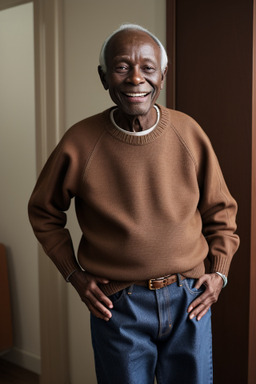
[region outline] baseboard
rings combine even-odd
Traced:
[[[22,367],[35,373],[40,374],[41,372],[41,361],[40,356],[35,355],[23,350],[14,347],[9,351],[0,357],[12,363]]]

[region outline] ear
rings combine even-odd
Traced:
[[[162,90],[163,88],[166,76],[168,70],[168,66],[166,66],[166,67],[163,73],[162,73],[161,88]]]
[[[104,73],[101,66],[98,66],[98,73],[100,77],[102,83],[105,90],[108,90],[109,86],[108,88],[108,83],[106,79],[106,73]]]

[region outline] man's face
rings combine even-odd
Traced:
[[[101,73],[101,79],[105,89],[109,89],[109,93],[113,101],[124,114],[131,116],[146,116],[150,111],[152,107],[155,103],[163,86],[165,75],[161,70],[161,53],[160,48],[154,40],[148,35],[141,31],[128,30],[120,32],[111,39],[107,47],[106,56],[107,73],[105,75]]]

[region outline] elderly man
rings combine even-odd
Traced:
[[[106,40],[101,51],[99,73],[102,83],[116,106],[80,122],[68,130],[50,157],[39,178],[29,203],[29,216],[37,238],[66,280],[70,281],[91,313],[91,327],[98,383],[152,384],[156,375],[158,383],[212,384],[211,328],[210,308],[217,300],[222,288],[226,283],[231,260],[238,246],[235,219],[237,207],[227,188],[209,139],[195,121],[183,113],[167,109],[155,103],[163,86],[167,70],[167,56],[162,44],[151,33],[137,25],[123,25]],[[74,196],[77,216],[82,232],[77,261],[66,225],[66,212]],[[209,273],[205,273],[204,261],[207,257],[210,263]]]

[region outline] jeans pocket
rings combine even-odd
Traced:
[[[187,291],[192,295],[196,296],[202,294],[205,290],[205,286],[203,285],[198,289],[195,288],[196,281],[197,279],[190,278],[186,278],[184,281],[184,285]]]
[[[122,289],[124,290],[121,290],[113,294],[108,297],[111,301],[114,304],[118,303],[125,295],[126,293],[126,289]]]

